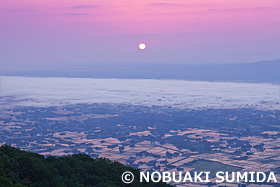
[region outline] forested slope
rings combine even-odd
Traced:
[[[103,187],[129,186],[136,187],[157,186],[164,187],[169,185],[162,183],[140,183],[138,177],[140,171],[123,165],[118,162],[113,162],[104,158],[98,158],[94,159],[85,154],[78,154],[60,157],[51,156],[47,157],[34,153],[23,151],[13,147],[5,145],[0,147],[0,186],[6,186],[4,187],[14,186],[19,187],[23,186],[50,187],[92,187],[90,186]],[[130,171],[135,175],[135,179],[133,183],[126,185],[122,182],[121,177],[122,173],[126,171]]]

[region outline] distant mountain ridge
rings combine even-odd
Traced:
[[[267,61],[262,61],[254,63],[230,64],[157,64],[125,64],[95,65],[83,67],[53,68],[48,68],[36,70],[6,72],[0,71],[0,75],[26,76],[47,77],[63,77],[108,78],[117,78],[140,79],[178,79],[187,80],[210,81],[219,81],[242,82],[278,83],[280,83],[280,58],[279,60]]]

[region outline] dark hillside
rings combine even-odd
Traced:
[[[104,158],[98,158],[94,159],[85,154],[78,154],[60,157],[55,157],[51,156],[46,158],[44,156],[34,153],[23,151],[13,147],[5,145],[0,147],[0,186],[11,187],[9,186],[20,187],[24,186],[41,187],[96,187],[115,187],[119,186],[144,187],[149,186],[154,187],[158,186],[162,187],[171,186],[163,183],[140,183],[138,177],[140,171],[123,165],[118,162],[113,162]],[[130,171],[134,174],[136,179],[130,185],[126,185],[122,182],[121,177],[122,173],[126,171]]]

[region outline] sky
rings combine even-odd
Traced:
[[[280,0],[128,0],[39,0],[0,0],[0,66],[33,66],[56,65],[65,66],[100,64],[116,64],[126,63],[130,64],[149,63],[181,64],[228,63],[246,63],[264,60],[280,59]],[[144,50],[139,50],[138,45],[143,42],[148,47]]]

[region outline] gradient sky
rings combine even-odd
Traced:
[[[241,63],[276,59],[280,59],[280,0],[274,0],[137,0],[79,0],[0,0],[0,63],[4,66],[13,66],[30,65],[35,66],[49,64],[67,66],[74,65],[84,65],[100,63],[184,63],[189,64],[212,63]],[[140,51],[137,45],[142,42],[146,43],[148,49]]]

